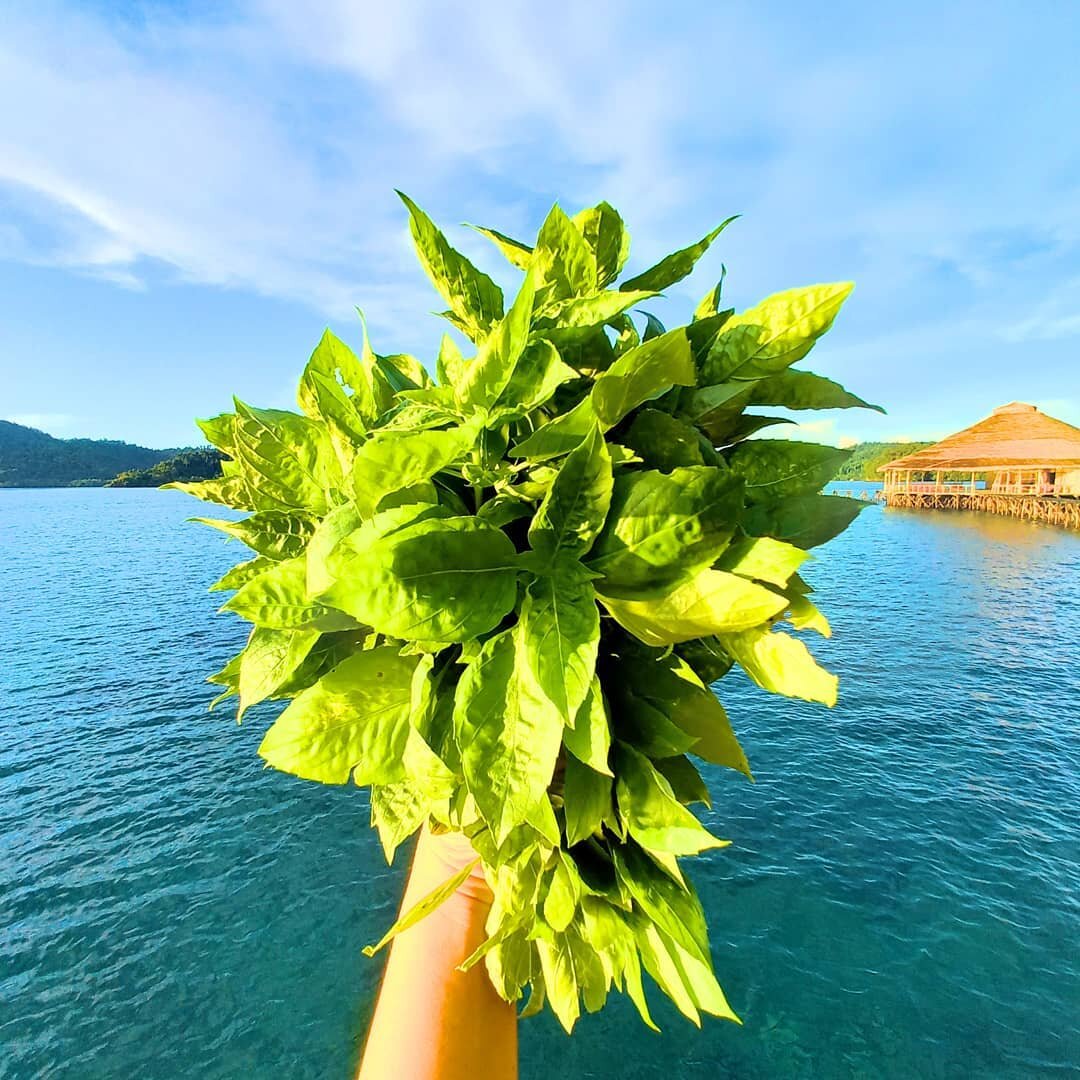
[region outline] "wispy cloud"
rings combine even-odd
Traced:
[[[1049,295],[1035,306],[1031,314],[1020,320],[1005,326],[1001,332],[1004,339],[1011,342],[1029,342],[1052,341],[1070,337],[1080,336],[1080,277],[1075,277],[1052,289]]]

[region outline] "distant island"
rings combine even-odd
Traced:
[[[106,483],[106,487],[156,487],[175,481],[189,482],[207,480],[221,475],[222,452],[212,448],[193,448],[180,451],[173,456],[159,462],[148,468],[124,471]]]
[[[61,439],[34,428],[0,420],[0,488],[17,488],[102,486],[125,479],[118,486],[155,486],[175,479],[188,480],[208,479],[220,474],[220,454],[208,448],[190,448],[152,449],[116,440],[97,440],[81,438]],[[154,474],[143,483],[141,477],[152,470]]]

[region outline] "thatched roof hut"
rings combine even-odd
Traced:
[[[885,464],[878,471],[885,473],[887,489],[911,482],[912,474],[934,473],[940,487],[942,472],[962,471],[974,474],[988,475],[988,488],[1003,493],[1046,495],[1080,495],[1080,429],[1042,413],[1034,406],[1017,401],[998,408],[987,418],[929,447]]]

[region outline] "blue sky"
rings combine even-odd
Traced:
[[[287,407],[304,361],[326,324],[354,343],[360,335],[352,304],[366,310],[376,350],[431,356],[443,329],[436,297],[413,258],[395,186],[410,192],[488,272],[505,277],[498,254],[456,224],[471,220],[528,238],[555,199],[571,211],[605,197],[621,209],[635,238],[631,267],[642,268],[735,211],[744,215],[656,312],[683,317],[728,264],[728,300],[740,309],[783,287],[854,278],[858,288],[809,365],[890,410],[886,418],[860,411],[823,413],[800,433],[824,441],[942,436],[1017,398],[1080,425],[1080,4],[1057,2],[902,5],[766,3],[581,3],[309,2],[72,4],[5,0],[0,14],[0,415],[64,436],[118,437],[160,447],[198,441],[192,418],[227,409],[232,392],[256,404]]]

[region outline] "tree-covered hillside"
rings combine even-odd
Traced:
[[[107,483],[107,487],[155,487],[175,481],[194,482],[208,480],[220,476],[222,455],[218,450],[209,448],[197,448],[183,451],[146,469],[124,471]]]
[[[836,476],[836,480],[861,480],[880,481],[884,478],[877,468],[891,461],[932,445],[932,442],[866,442],[854,445],[851,455],[844,463]]]
[[[61,487],[76,484],[103,484],[124,470],[147,468],[176,453],[176,449],[151,449],[115,440],[59,439],[39,430],[6,421],[0,421],[0,487]]]

